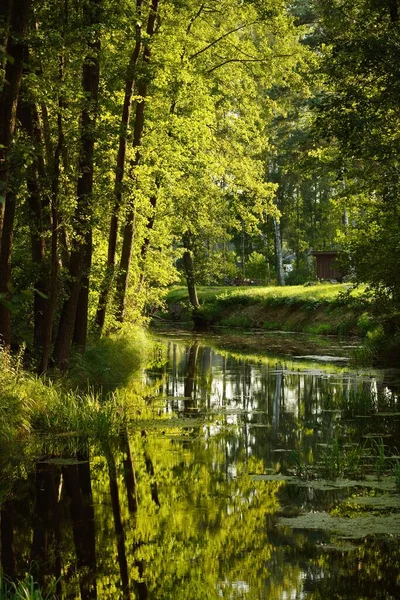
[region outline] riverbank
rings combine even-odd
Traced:
[[[363,288],[354,288],[347,284],[320,284],[311,286],[263,287],[199,287],[198,291],[200,307],[196,312],[191,309],[186,288],[182,287],[173,287],[166,299],[167,310],[158,316],[163,319],[179,322],[190,322],[202,326],[222,326],[231,328],[254,329],[272,331],[298,332],[316,334],[329,334],[347,336],[362,336],[367,332],[371,322],[368,312],[369,306],[368,302],[362,295]]]

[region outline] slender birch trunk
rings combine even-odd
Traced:
[[[276,263],[277,281],[279,286],[285,286],[285,280],[283,268],[282,257],[282,248],[281,237],[280,224],[278,220],[273,216],[274,231],[275,237],[275,255]]]

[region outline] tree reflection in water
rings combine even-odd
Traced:
[[[146,378],[153,386],[160,415],[156,421],[123,428],[117,439],[75,440],[75,444],[53,444],[50,453],[43,444],[40,459],[19,466],[12,486],[3,497],[1,512],[1,563],[3,572],[13,578],[22,576],[29,569],[43,587],[58,579],[58,597],[87,599],[106,598],[173,600],[235,598],[263,599],[302,598],[312,599],[363,598],[398,598],[399,546],[397,537],[344,541],[321,531],[301,532],[276,525],[280,516],[315,510],[333,511],[348,495],[348,490],[321,491],[258,479],[253,475],[291,471],[293,453],[314,468],[320,445],[345,430],[348,442],[360,439],[374,427],[367,419],[341,421],[335,412],[323,411],[325,399],[349,395],[352,389],[370,391],[381,383],[332,368],[321,372],[313,366],[301,371],[281,361],[220,353],[200,342],[168,342],[167,363],[148,371]],[[394,419],[380,423],[382,434],[398,436],[398,421]],[[177,414],[186,426],[181,428]]]

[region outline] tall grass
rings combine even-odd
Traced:
[[[133,327],[119,334],[106,337],[89,346],[84,354],[76,354],[72,356],[68,377],[71,387],[77,387],[82,390],[89,389],[106,394],[113,391],[119,387],[125,387],[136,377],[138,372],[148,357],[151,346],[150,340],[144,329],[139,327]]]
[[[45,594],[34,581],[31,575],[27,575],[25,579],[21,581],[15,582],[12,581],[0,574],[0,600],[56,600],[57,598],[55,594],[51,590]]]
[[[67,376],[52,379],[35,376],[23,370],[21,357],[11,357],[6,351],[0,351],[0,444],[2,448],[35,432],[56,434],[67,433],[85,436],[98,437],[116,434],[121,426],[126,425],[127,413],[131,419],[144,404],[138,385],[134,384],[150,348],[150,342],[142,331],[135,330],[131,333],[117,337],[107,338],[92,346],[81,356],[74,357],[71,369]]]

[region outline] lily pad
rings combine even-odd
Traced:
[[[396,510],[400,511],[400,495],[388,495],[370,496],[362,496],[350,499],[347,501],[351,504],[360,505],[370,507],[376,509],[387,509]]]
[[[287,476],[279,474],[250,474],[251,479],[255,481],[283,481],[287,482],[292,480],[294,478],[291,476]]]
[[[334,480],[318,479],[308,480],[293,476],[278,474],[259,474],[250,476],[255,480],[274,481],[283,481],[290,485],[295,485],[299,487],[325,491],[332,491],[342,489],[358,487],[362,488],[379,490],[384,491],[394,491],[396,488],[394,477],[386,477],[379,480],[368,478],[364,480],[355,480],[338,478]]]
[[[323,530],[334,533],[341,537],[351,539],[361,539],[370,535],[400,535],[400,514],[395,514],[375,516],[371,515],[361,516],[357,516],[352,518],[342,517],[335,517],[325,512],[314,512],[290,518],[279,518],[279,524],[294,529]]]

